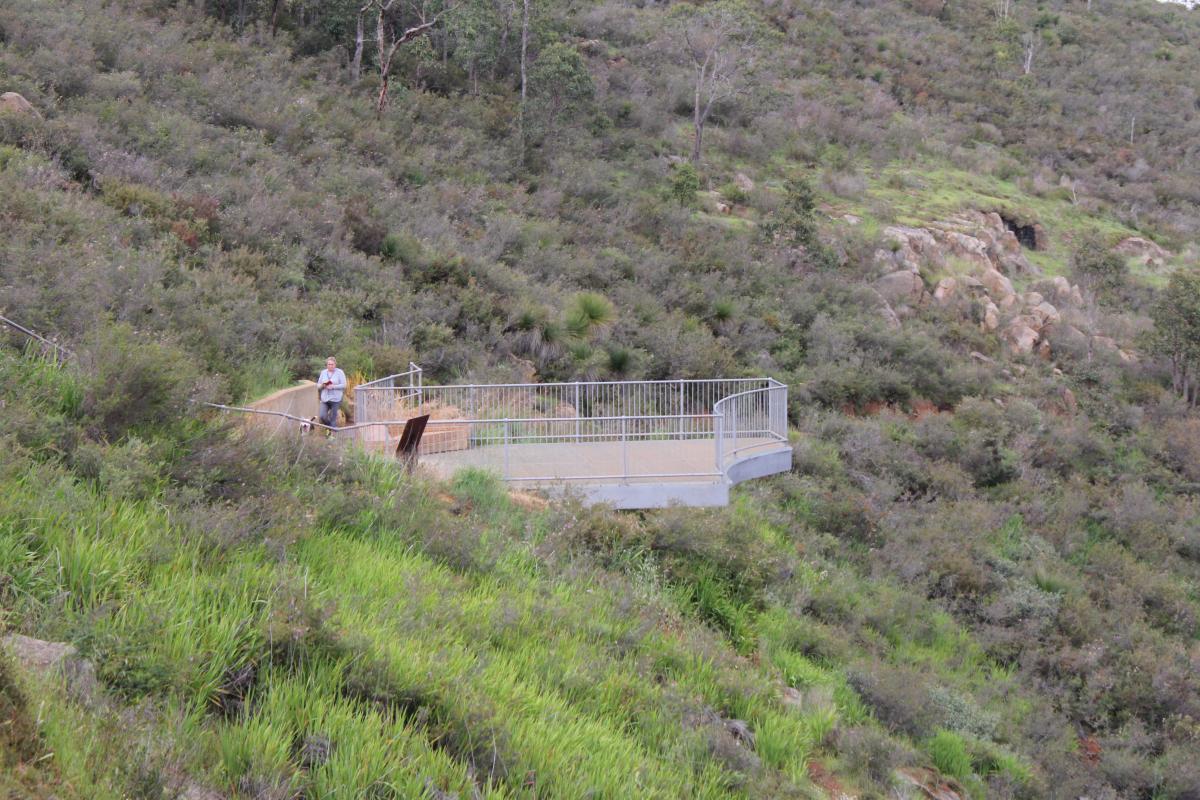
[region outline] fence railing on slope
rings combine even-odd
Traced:
[[[0,322],[6,329],[14,332],[23,338],[26,342],[34,344],[41,349],[44,355],[52,356],[57,363],[63,363],[73,355],[71,351],[61,345],[6,317],[0,315]]]

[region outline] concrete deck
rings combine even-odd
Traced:
[[[742,438],[737,441],[738,453],[726,461],[724,474],[716,469],[714,440],[653,441],[527,444],[509,445],[506,461],[504,446],[495,445],[421,456],[420,465],[445,479],[460,469],[471,467],[493,470],[519,487],[543,489],[552,494],[576,491],[592,502],[608,502],[619,508],[655,508],[676,503],[695,506],[718,506],[727,504],[729,487],[741,481],[788,470],[792,464],[790,446],[770,438]]]

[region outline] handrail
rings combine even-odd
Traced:
[[[73,352],[67,348],[52,341],[8,318],[0,315],[0,323],[3,323],[14,329],[25,336],[53,349],[56,361],[60,361],[59,353],[63,353],[63,359],[73,357]]]
[[[716,378],[714,379],[671,379],[612,381],[578,381],[531,383],[467,384],[423,385],[424,390],[456,389],[537,388],[557,388],[579,386],[617,386],[650,385],[675,386],[682,384],[691,384],[749,382],[775,380],[770,378]],[[369,388],[392,388],[390,387],[377,387],[360,384]]]
[[[423,369],[413,362],[409,362],[409,370],[380,378],[369,382],[358,385],[355,389],[369,389],[384,388],[388,389],[401,388],[417,388],[411,379],[415,376],[423,376]],[[397,378],[406,378],[410,378],[408,387],[398,387],[394,385]],[[385,386],[379,385],[389,381],[393,383],[389,386]]]
[[[787,442],[786,423],[786,395],[787,385],[773,378],[767,378],[768,386],[732,394],[722,398],[713,405],[714,414],[719,417],[717,440],[715,446],[718,468],[725,472],[725,463],[739,453],[766,446],[771,443],[763,442],[752,442],[743,446],[738,445],[738,423],[737,402],[750,396],[766,393],[766,427],[754,429],[756,433],[766,432],[770,438],[779,442]],[[732,424],[732,435],[724,423],[728,415]],[[723,440],[727,437],[731,439],[732,447],[727,449]],[[775,398],[779,393],[783,393],[783,401],[777,405]],[[763,409],[756,409],[756,413],[763,414]],[[732,408],[733,414],[728,413],[727,408]]]

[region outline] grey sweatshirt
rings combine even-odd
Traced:
[[[347,383],[346,376],[341,368],[336,368],[331,372],[327,369],[321,371],[317,382],[320,387],[320,401],[325,402],[341,402]],[[333,381],[329,387],[325,387],[325,381]]]

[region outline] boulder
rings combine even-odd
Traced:
[[[998,271],[994,269],[989,269],[980,274],[980,281],[995,301],[1002,304],[1004,299],[1015,296],[1015,292],[1010,280]]]
[[[32,116],[39,119],[42,118],[40,114],[28,100],[21,95],[15,92],[6,92],[0,95],[0,113],[12,113]]]
[[[1070,301],[1071,286],[1068,280],[1062,276],[1055,276],[1050,282],[1053,288],[1053,297],[1055,303],[1064,304]]]
[[[1109,337],[1096,335],[1091,337],[1091,344],[1094,351],[1116,355],[1120,349],[1115,340]]]
[[[900,270],[879,278],[873,286],[890,305],[918,305],[924,297],[924,285],[919,275],[913,272],[905,270]]]
[[[1062,412],[1073,417],[1078,411],[1078,404],[1075,396],[1070,388],[1064,387],[1060,393],[1059,404]]]
[[[996,305],[989,299],[984,305],[981,323],[981,327],[987,331],[994,331],[998,329],[1000,324],[1000,312]]]
[[[983,270],[991,268],[997,263],[991,255],[992,251],[987,242],[977,237],[958,231],[945,231],[942,240],[945,248],[952,257],[972,264],[976,269]]]
[[[1043,328],[1048,325],[1053,325],[1061,322],[1061,316],[1056,307],[1045,301],[1042,301],[1027,309],[1027,313],[1034,318],[1038,322],[1038,326]]]
[[[906,798],[922,798],[922,800],[961,800],[969,795],[963,786],[952,778],[943,775],[932,769],[921,767],[896,769],[895,774],[895,782],[898,786],[898,796]]]
[[[934,291],[933,296],[934,300],[940,305],[946,305],[954,300],[959,288],[959,281],[952,277],[946,277],[939,281]]]
[[[993,212],[966,211],[955,215],[948,219],[930,223],[927,227],[889,226],[881,232],[884,239],[891,242],[891,248],[878,250],[874,259],[888,272],[906,268],[915,272],[923,267],[940,268],[950,259],[965,262],[977,271],[995,270],[1010,274],[1037,272],[1025,256],[1020,243],[1001,217]]]
[[[977,351],[971,351],[969,354],[970,358],[981,363],[992,365],[996,364],[995,360]]]
[[[1004,334],[1012,352],[1018,355],[1031,353],[1039,338],[1039,334],[1034,321],[1026,317],[1018,317],[1011,322]]]
[[[1024,294],[1022,298],[1025,305],[1031,306],[1035,306],[1041,303],[1046,298],[1040,293],[1035,291],[1031,291]]]
[[[88,661],[79,657],[76,648],[68,643],[45,641],[17,634],[9,634],[0,639],[0,645],[23,669],[41,675],[60,674],[65,678],[68,690],[75,699],[86,702],[94,698],[98,685],[93,665]]]
[[[1039,223],[1034,223],[1032,227],[1034,240],[1033,249],[1036,251],[1043,251],[1049,248],[1049,237],[1043,226]]]
[[[60,667],[66,660],[76,655],[76,647],[67,643],[45,641],[17,634],[9,634],[0,639],[0,644],[10,656],[25,669],[39,673],[44,673]]]
[[[755,182],[745,174],[740,172],[736,174],[733,183],[743,192],[748,193],[754,191],[755,187]]]
[[[983,253],[996,268],[1005,273],[1020,274],[1036,272],[1023,253],[1020,241],[998,213],[992,212],[966,211],[958,214],[943,222],[935,223],[940,229],[959,233],[977,241],[983,245]],[[976,249],[965,240],[959,239],[959,244]],[[972,257],[967,253],[961,253],[967,257]]]
[[[1153,241],[1137,236],[1132,236],[1124,239],[1114,247],[1114,251],[1122,255],[1135,259],[1144,266],[1161,266],[1172,254]]]
[[[889,272],[903,269],[916,273],[924,263],[939,266],[943,265],[943,253],[932,232],[927,229],[898,226],[889,226],[883,230],[883,237],[891,243],[891,249],[876,250],[875,259],[878,264]]]
[[[1086,353],[1089,342],[1089,337],[1072,324],[1062,324],[1056,323],[1048,327],[1043,332],[1044,337],[1052,341],[1055,346],[1079,354]]]

